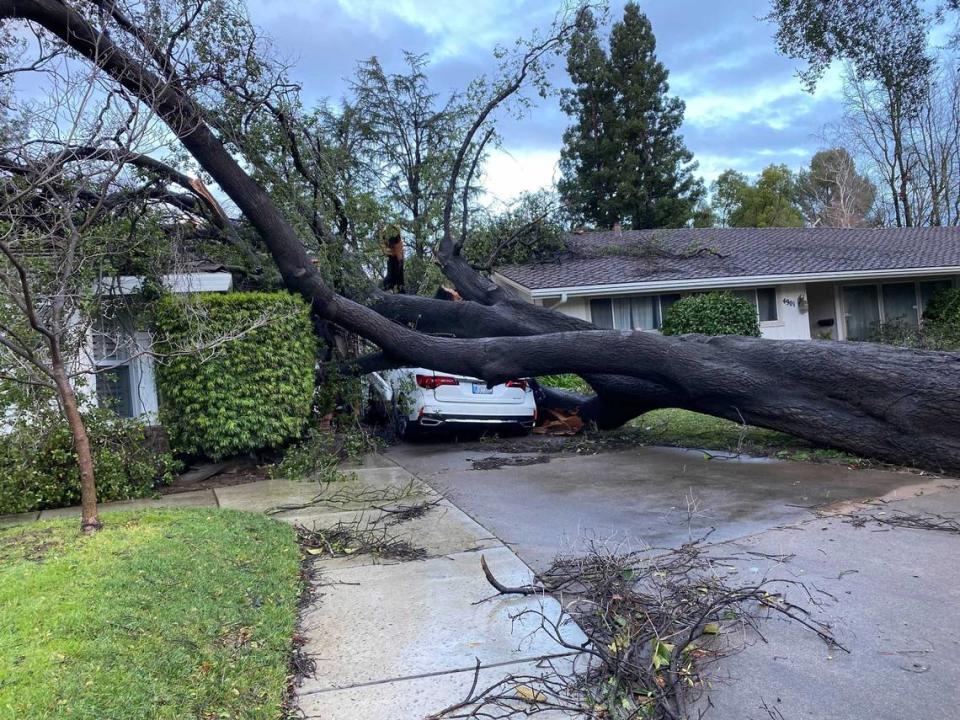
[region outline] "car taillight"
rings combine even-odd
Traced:
[[[416,374],[416,383],[419,387],[427,389],[434,389],[440,386],[444,386],[448,385],[452,386],[459,385],[459,381],[455,378],[450,376],[436,375],[426,375]]]
[[[522,390],[526,391],[528,386],[527,381],[520,379],[522,380],[510,380],[505,383],[506,387],[514,388],[518,388]]]

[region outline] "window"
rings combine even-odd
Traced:
[[[732,295],[745,299],[757,308],[759,322],[774,322],[778,321],[778,313],[776,289],[771,287],[746,290],[736,290],[732,291]]]
[[[909,282],[907,283],[886,284],[882,286],[883,314],[883,320],[885,324],[893,323],[904,324],[914,327],[918,327],[919,321],[917,307],[916,283]]]
[[[898,324],[917,328],[922,320],[923,313],[931,298],[940,290],[952,288],[954,284],[952,280],[926,280],[866,285],[846,286],[842,288],[842,295],[846,325],[846,337],[850,340],[869,340],[875,336],[881,324]]]
[[[594,299],[590,301],[592,323],[599,328],[604,329],[614,329],[612,309],[612,301],[608,299]]]
[[[778,320],[778,311],[776,289],[771,287],[766,288],[759,288],[756,290],[758,311],[760,322],[774,322]]]
[[[111,409],[122,417],[128,418],[133,416],[132,405],[132,391],[130,381],[130,367],[126,365],[118,365],[100,371],[96,376],[96,391],[99,405]]]
[[[666,317],[669,310],[676,302],[680,300],[682,296],[679,294],[666,294],[660,296],[660,304],[661,320]]]
[[[594,324],[601,328],[610,329],[637,330],[655,330],[659,328],[661,323],[659,302],[657,296],[645,296],[623,298],[591,300],[591,315]]]
[[[125,308],[108,308],[109,312],[101,315],[94,326],[92,334],[94,362],[97,368],[95,379],[96,396],[100,406],[109,408],[122,417],[134,417],[133,378],[137,376],[131,372],[130,359],[135,356],[137,347],[134,332],[134,326],[131,314]]]
[[[590,303],[591,317],[593,324],[602,329],[641,330],[659,330],[670,308],[684,296],[679,293],[670,294],[614,298],[603,298],[591,299]],[[757,307],[759,322],[776,322],[778,318],[776,288],[765,288],[731,291],[736,296],[741,297]]]

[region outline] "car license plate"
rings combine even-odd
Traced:
[[[474,383],[472,386],[472,391],[474,395],[483,394],[492,394],[493,390],[492,388],[488,388],[485,384],[478,384]]]

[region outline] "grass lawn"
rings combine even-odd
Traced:
[[[862,465],[864,461],[852,455],[835,450],[818,447],[790,435],[770,430],[744,425],[727,420],[679,409],[664,409],[649,412],[631,422],[631,427],[638,435],[638,440],[646,444],[696,448],[728,452],[740,452],[750,455],[773,456],[786,459],[813,461],[831,461]]]
[[[90,537],[80,535],[76,519],[36,523],[0,531],[0,719],[18,718],[151,719],[278,719],[285,684],[299,596],[299,552],[291,526],[260,516],[232,511],[200,509],[104,514],[105,529]]]

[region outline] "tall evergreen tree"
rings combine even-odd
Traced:
[[[691,220],[704,193],[703,182],[694,176],[697,165],[679,133],[685,106],[679,98],[669,96],[668,71],[656,56],[656,43],[650,22],[635,2],[627,3],[622,20],[613,25],[608,53],[602,47],[594,18],[585,14],[568,53],[568,69],[574,88],[564,93],[563,110],[576,121],[564,134],[559,191],[571,211],[587,222],[604,228],[619,222],[634,229],[683,226]]]

